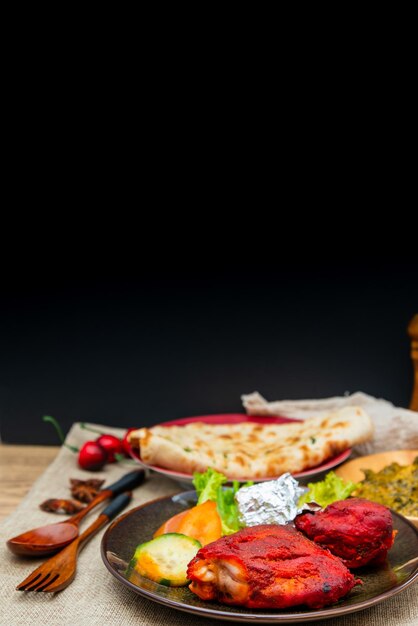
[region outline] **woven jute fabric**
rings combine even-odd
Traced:
[[[100,543],[104,530],[100,531],[85,547],[79,556],[76,578],[68,588],[57,594],[29,593],[19,592],[14,589],[42,560],[29,560],[16,557],[9,552],[5,545],[7,539],[31,528],[63,519],[41,511],[38,504],[50,497],[69,497],[69,477],[87,479],[92,475],[77,468],[75,454],[63,447],[55,460],[38,480],[15,512],[1,523],[0,626],[11,626],[39,624],[57,626],[102,626],[106,625],[141,626],[204,626],[232,623],[197,616],[168,608],[144,598],[125,587],[110,574],[103,564],[100,554]],[[418,584],[413,584],[400,594],[369,609],[334,619],[310,623],[344,626],[418,626]],[[182,487],[177,483],[153,473],[145,483],[134,491],[129,509],[159,497],[181,491]],[[107,484],[115,481],[130,469],[129,465],[112,464],[106,466],[102,472],[95,473],[95,477],[105,479]],[[66,440],[73,445],[81,445],[86,439],[86,432],[75,423]],[[83,523],[84,528],[99,514],[96,508]],[[102,427],[107,431],[118,435],[123,434],[121,430]]]

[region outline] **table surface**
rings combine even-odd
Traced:
[[[55,458],[60,448],[59,446],[43,446],[11,445],[0,443],[0,483],[2,487],[0,491],[0,519],[3,519],[13,512],[23,498],[24,498],[35,481]]]
[[[186,626],[195,624],[196,620],[208,626],[220,624],[218,620],[174,612],[170,608],[158,605],[127,590],[120,590],[119,583],[112,581],[105,567],[97,568],[97,555],[99,538],[95,538],[85,549],[80,557],[80,565],[76,580],[63,594],[57,594],[53,599],[41,597],[45,594],[27,594],[24,601],[21,595],[12,593],[17,581],[22,580],[28,573],[28,563],[18,562],[4,549],[3,573],[0,577],[0,602],[4,607],[2,615],[4,624],[55,624],[59,613],[61,626],[77,624],[89,626],[106,623],[117,625],[122,623],[136,625],[140,622],[155,626],[163,626],[173,622]],[[74,455],[64,448],[44,446],[25,446],[0,444],[0,518],[8,516],[25,497],[36,479],[46,470],[51,473],[41,478],[39,484],[44,489],[50,480],[54,481],[54,473],[47,469],[61,449],[60,466],[65,477],[74,465]],[[416,626],[417,608],[416,584],[395,598],[359,613],[342,616],[337,619],[326,620],[329,626],[361,626],[365,624],[375,624],[379,626]],[[134,493],[135,505],[174,492],[172,481],[160,476],[154,476]],[[16,514],[3,522],[5,536],[13,536],[15,530]],[[71,440],[76,445],[80,445],[86,433],[75,426],[71,433]],[[113,481],[123,469],[108,466],[108,479]],[[27,504],[26,510],[34,511],[38,504],[39,495]],[[89,584],[89,594],[82,593]],[[98,582],[91,586],[92,579]],[[19,528],[24,529],[23,521]],[[111,615],[108,607],[112,607]]]

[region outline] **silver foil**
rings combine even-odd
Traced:
[[[247,526],[252,526],[262,524],[284,524],[293,520],[302,509],[298,509],[297,504],[299,498],[307,489],[300,487],[297,481],[292,477],[290,473],[285,473],[276,480],[258,483],[252,486],[239,489],[235,495],[239,511],[239,515],[241,523]]]

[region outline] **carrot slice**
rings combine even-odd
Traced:
[[[153,537],[168,533],[178,533],[183,534],[198,540],[203,546],[220,538],[222,534],[222,526],[221,519],[217,510],[216,502],[211,501],[207,501],[201,504],[175,515],[169,519],[154,533]]]
[[[186,535],[198,540],[204,546],[220,538],[222,534],[222,526],[221,519],[217,510],[216,502],[211,501],[207,501],[202,504],[196,506],[189,510],[185,516],[180,521],[179,527],[176,532]]]
[[[160,526],[158,530],[153,535],[154,538],[160,535],[168,533],[177,533],[179,525],[182,520],[189,512],[189,510],[187,510],[177,514],[170,518]]]

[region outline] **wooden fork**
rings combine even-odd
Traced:
[[[60,591],[67,587],[74,579],[76,572],[77,558],[78,554],[82,548],[105,524],[119,513],[131,501],[131,493],[125,493],[117,496],[112,501],[102,512],[96,520],[79,536],[57,554],[49,559],[35,570],[23,581],[15,589],[25,591],[32,591],[55,592]]]

